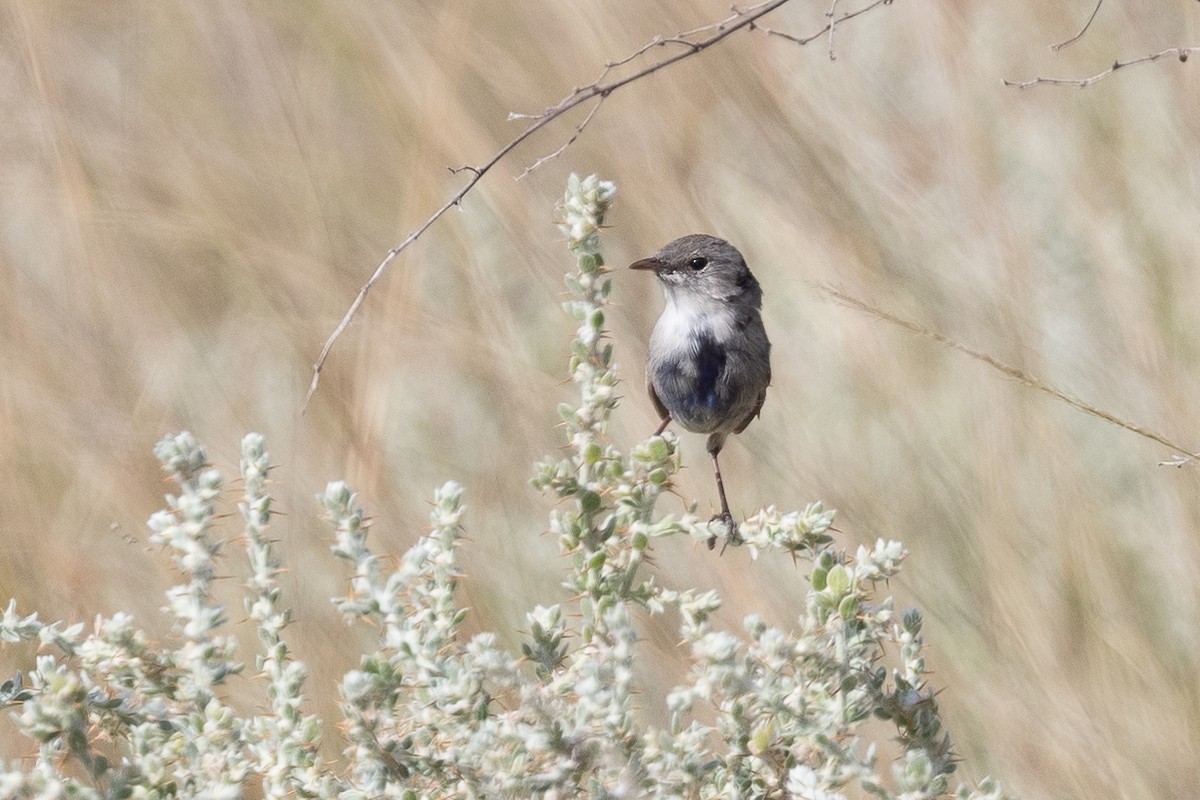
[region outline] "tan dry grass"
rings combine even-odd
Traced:
[[[443,167],[481,160],[517,131],[507,112],[539,110],[651,38],[720,18],[725,3],[498,3],[8,3],[0,11],[0,271],[0,593],[56,619],[129,608],[161,634],[160,597],[171,576],[145,542],[144,519],[160,502],[150,446],[164,431],[189,428],[210,445],[213,461],[232,473],[241,432],[261,429],[277,462],[297,651],[315,665],[311,689],[329,713],[332,682],[367,631],[345,631],[323,599],[341,589],[311,497],[329,478],[348,477],[378,518],[379,547],[398,552],[420,532],[431,488],[452,477],[468,487],[472,621],[516,637],[524,609],[558,591],[554,542],[540,535],[548,505],[527,487],[528,462],[557,445],[553,425],[568,325],[555,307],[568,260],[550,222],[567,171],[598,172],[621,186],[606,252],[619,265],[693,229],[723,234],[744,248],[765,287],[777,378],[762,419],[726,451],[734,506],[824,500],[839,509],[846,547],[879,535],[901,537],[914,553],[897,594],[925,608],[948,712],[970,772],[994,771],[1025,796],[1191,797],[1196,784],[1200,508],[1195,468],[1159,469],[1163,448],[1047,399],[969,359],[826,300],[810,285],[828,281],[1005,361],[1108,411],[1197,446],[1200,173],[1198,81],[1193,64],[1162,63],[1121,73],[1086,90],[1005,90],[1001,78],[1093,73],[1115,59],[1190,42],[1196,11],[1107,4],[1084,40],[1054,56],[1045,46],[1075,32],[1091,5],[897,2],[838,30],[836,55],[748,33],[612,97],[575,147],[519,184],[510,179],[569,135],[567,121],[522,149],[396,262],[336,349],[308,416],[298,415],[312,357],[376,261],[459,185]],[[731,623],[754,608],[785,624],[803,589],[794,568],[669,544],[656,557],[665,583],[713,585],[727,594]],[[618,275],[613,331],[629,389],[616,440],[624,446],[651,429],[653,415],[640,390],[640,359],[659,301],[640,276]],[[681,497],[710,503],[711,485],[699,441],[687,440]],[[644,665],[650,707],[672,670],[672,632],[655,622],[646,629],[663,663]],[[792,3],[770,25],[802,34],[821,26],[828,3]],[[28,662],[29,652],[2,652],[3,673]]]

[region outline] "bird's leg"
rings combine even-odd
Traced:
[[[672,420],[671,416],[669,414],[664,417],[660,425],[652,435],[657,436],[662,434],[669,425]]]
[[[722,556],[726,548],[731,542],[739,543],[739,539],[736,524],[729,510],[718,460],[719,450],[710,453],[712,459],[721,507],[721,514],[712,519],[722,519],[726,529],[726,538],[721,552]],[[716,535],[711,535],[707,543],[710,550],[715,547]]]

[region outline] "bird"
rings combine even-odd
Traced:
[[[628,268],[653,272],[664,290],[665,306],[655,325],[649,341],[646,374],[647,391],[662,423],[654,433],[659,436],[673,420],[690,432],[707,434],[706,448],[712,462],[722,512],[711,519],[725,523],[726,545],[737,540],[737,527],[729,510],[718,458],[729,434],[740,434],[760,414],[771,379],[770,344],[761,318],[762,290],[739,250],[724,239],[705,234],[692,234],[670,241],[652,256],[635,261]],[[715,534],[707,542],[709,549],[715,547]]]

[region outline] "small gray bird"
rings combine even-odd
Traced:
[[[741,433],[760,412],[771,377],[769,357],[770,345],[760,315],[762,291],[738,249],[722,239],[702,234],[693,234],[671,241],[653,256],[632,263],[630,269],[653,271],[663,286],[666,305],[653,330],[648,350],[647,381],[648,393],[662,421],[656,436],[674,419],[688,431],[708,434],[707,450],[712,460],[721,506],[720,518],[726,526],[726,544],[736,539],[737,530],[727,502],[717,456],[729,435]],[[715,544],[715,535],[708,542],[710,550]]]

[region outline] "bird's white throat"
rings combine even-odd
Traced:
[[[695,333],[707,330],[717,342],[723,342],[733,335],[736,328],[736,315],[731,304],[709,298],[694,292],[676,290],[666,292],[666,306],[655,327],[653,337],[671,350],[688,348]]]

